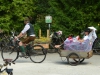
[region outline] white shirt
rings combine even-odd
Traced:
[[[92,30],[89,35],[90,41],[94,42],[97,37],[97,36],[94,30]]]
[[[29,30],[30,26],[29,23],[27,23],[24,28],[24,29],[20,32],[24,34],[25,33]],[[31,35],[29,36],[35,36],[35,34]]]
[[[29,23],[27,23],[22,31],[21,31],[23,34],[27,32],[29,29],[30,28]]]
[[[85,40],[89,39],[89,36],[88,35],[84,36],[83,40],[84,39]]]
[[[93,42],[94,42],[97,37],[96,32],[97,29],[96,28],[92,26],[93,27],[87,27],[92,30],[89,34],[90,41]]]

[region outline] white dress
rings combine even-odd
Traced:
[[[96,32],[97,29],[93,27],[87,27],[90,28],[92,30],[89,34],[89,40],[93,43],[97,37]]]

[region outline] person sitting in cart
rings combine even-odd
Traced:
[[[97,29],[93,27],[88,27],[85,31],[85,35],[83,39],[83,40],[77,39],[81,42],[85,42],[83,41],[87,39],[89,39],[89,40],[92,45],[93,43],[97,37],[96,32]]]
[[[85,29],[84,33],[85,35],[83,39],[80,39],[78,35],[77,37],[72,39],[71,41],[67,38],[64,42],[64,50],[75,50],[73,51],[78,50],[80,50],[88,52],[89,51],[93,48],[92,47],[94,41],[97,37],[95,31],[96,29],[93,27],[87,27],[89,28]]]

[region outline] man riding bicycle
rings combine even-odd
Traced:
[[[24,19],[24,23],[25,25],[23,29],[20,33],[20,34],[15,37],[15,39],[21,38],[24,37],[25,34],[27,34],[27,36],[24,40],[19,42],[19,47],[21,51],[21,53],[20,57],[22,57],[26,56],[26,51],[25,53],[26,49],[25,51],[25,45],[32,41],[34,41],[36,36],[35,34],[33,25],[30,23],[30,19],[31,18],[27,17]]]

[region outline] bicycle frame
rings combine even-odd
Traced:
[[[5,58],[4,63],[3,65],[0,65],[0,75],[2,74],[7,75],[13,75],[13,69],[9,69],[8,66],[9,64],[11,67],[11,63],[16,64],[12,62],[12,59],[6,59]]]

